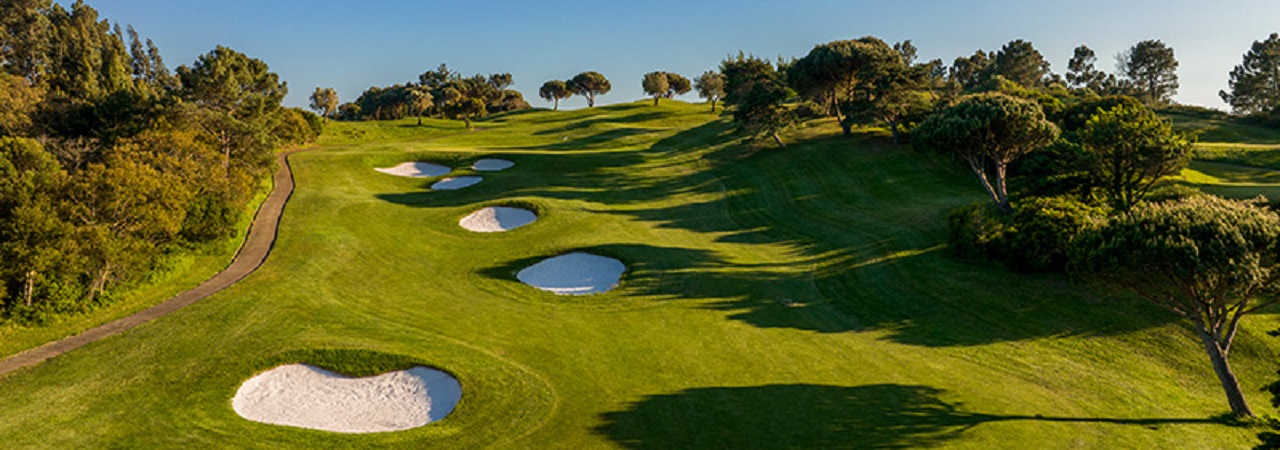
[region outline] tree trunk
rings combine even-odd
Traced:
[[[23,292],[24,302],[25,306],[29,307],[32,305],[32,301],[35,284],[35,277],[37,276],[37,272],[33,270],[26,272],[26,278],[24,283]]]
[[[589,108],[594,107],[594,95],[593,93],[588,95],[587,99]]]
[[[899,125],[897,121],[888,121],[891,128],[893,143],[896,145],[901,145],[901,141]]]
[[[417,126],[421,126],[422,124],[422,119],[421,115],[418,115],[417,118]]]
[[[112,270],[109,264],[107,264],[95,275],[90,285],[88,296],[88,303],[92,303],[97,297],[101,293],[105,290],[105,286]]]
[[[773,134],[772,132],[772,137],[775,142],[778,146],[780,148],[784,148],[785,146],[778,133],[774,132]]]
[[[1007,212],[1011,211],[1007,190],[1006,180],[1007,168],[1007,164],[1002,162],[997,162],[995,165],[995,174],[996,182],[995,189],[998,199],[999,205]]]
[[[463,117],[466,129],[469,131],[473,130],[472,129],[472,123],[469,115],[467,115]]]
[[[1245,399],[1237,378],[1231,369],[1228,362],[1228,355],[1214,338],[1201,327],[1197,327],[1197,331],[1210,358],[1215,371],[1225,392],[1233,414],[1237,417],[1250,417],[1254,416]]]
[[[713,114],[716,110],[716,101],[714,98],[710,100],[711,106],[711,112],[713,112]]]
[[[230,138],[225,130],[221,130],[219,137],[224,156],[224,160],[223,162],[225,175],[229,178],[230,154]]]
[[[553,111],[558,111],[558,102],[559,98],[558,97],[554,99],[553,104]]]
[[[654,105],[652,106],[658,106],[659,104],[659,96],[654,96]]]
[[[996,206],[1003,212],[1010,213],[1011,209],[1007,203],[1003,202],[988,179],[985,172],[982,167],[981,161],[972,159],[965,159],[971,169],[991,198]]]

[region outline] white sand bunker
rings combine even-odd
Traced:
[[[486,207],[472,213],[459,221],[460,226],[470,231],[486,233],[493,232],[505,232],[531,223],[537,220],[537,216],[531,211],[519,208],[507,207]]]
[[[473,164],[472,169],[478,171],[501,171],[514,166],[514,162],[502,159],[484,158],[477,161]]]
[[[546,259],[522,270],[517,273],[517,279],[528,285],[560,295],[582,295],[606,292],[617,286],[621,276],[626,268],[623,263],[615,259],[586,253],[574,252]]]
[[[247,380],[240,388],[232,402],[233,409],[241,416],[252,421],[345,433],[367,433],[403,430],[422,426],[442,419],[452,411],[461,398],[461,388],[456,379],[444,372],[423,367],[418,367],[365,378],[350,378],[308,365],[290,364],[276,367]]]
[[[474,176],[461,176],[459,177],[452,177],[443,179],[435,183],[431,187],[432,190],[457,190],[474,185],[482,181],[482,177]]]
[[[425,162],[406,162],[390,168],[375,168],[376,171],[392,175],[408,177],[425,178],[441,176],[449,173],[453,170],[446,166]]]

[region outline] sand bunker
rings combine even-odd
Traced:
[[[517,272],[517,279],[528,285],[560,295],[582,295],[606,292],[617,286],[621,276],[626,268],[623,263],[615,259],[586,253],[574,252],[547,259]]]
[[[365,433],[403,430],[418,427],[442,419],[452,411],[461,397],[461,387],[455,378],[441,371],[420,367],[363,378],[350,378],[308,365],[290,364],[276,367],[247,380],[240,388],[232,402],[233,409],[242,417],[257,422],[347,433]]]
[[[432,190],[455,190],[460,189],[474,185],[482,181],[482,177],[474,176],[462,176],[458,177],[452,177],[443,179],[435,183],[431,187]]]
[[[477,161],[473,164],[472,169],[478,171],[501,171],[514,166],[514,162],[502,159],[484,158]]]
[[[376,171],[392,175],[408,177],[425,178],[441,176],[449,173],[453,170],[446,166],[425,162],[406,162],[390,168],[375,168]]]
[[[521,208],[505,207],[486,207],[472,213],[459,221],[460,226],[470,231],[486,233],[491,232],[503,232],[529,224],[537,220],[537,216],[532,212]]]

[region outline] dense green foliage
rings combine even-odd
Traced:
[[[1248,52],[1244,53],[1242,63],[1234,68],[1229,75],[1229,91],[1220,91],[1219,94],[1223,101],[1231,105],[1234,112],[1244,114],[1254,114],[1271,112],[1280,106],[1280,33],[1273,33],[1264,41],[1255,41]]]
[[[1192,324],[1207,352],[1227,396],[1232,412],[1238,416],[1252,416],[1238,381],[1227,360],[1241,320],[1247,315],[1276,302],[1280,283],[1280,217],[1275,212],[1244,202],[1225,200],[1212,196],[1197,196],[1168,202],[1142,204],[1104,224],[1082,232],[1072,245],[1071,260],[1073,270],[1089,279],[1127,290],[1180,316]]]
[[[320,133],[320,119],[313,114],[279,106],[287,88],[263,62],[222,46],[170,74],[151,40],[143,42],[130,27],[127,34],[99,19],[96,11],[79,1],[68,10],[47,1],[6,2],[0,10],[0,47],[3,53],[0,136],[0,248],[0,317],[19,320],[41,320],[59,313],[86,311],[111,300],[115,287],[145,279],[163,259],[198,245],[231,237],[269,166],[275,148],[312,142]]]
[[[594,71],[586,71],[578,74],[566,81],[566,85],[572,93],[585,97],[588,103],[588,107],[594,107],[596,96],[600,95],[604,95],[611,91],[611,83],[604,75]]]
[[[772,138],[779,148],[784,146],[780,133],[794,125],[797,120],[794,112],[782,104],[793,94],[783,81],[784,74],[778,71],[771,62],[752,56],[747,56],[740,53],[736,58],[728,58],[720,63],[720,70],[725,79],[726,103],[733,107],[733,120],[739,131],[753,138],[765,136]]]
[[[994,204],[1004,211],[1011,211],[1010,200],[1007,184],[1009,164],[1034,150],[1044,147],[1056,139],[1059,133],[1058,127],[1047,120],[1038,104],[999,93],[966,95],[925,120],[913,133],[913,141],[921,146],[953,155],[965,162],[990,196]]]
[[[715,112],[717,102],[724,97],[725,93],[724,77],[720,73],[713,71],[707,71],[698,77],[694,83],[700,98],[707,99],[711,106],[711,111]]]
[[[1130,83],[1133,95],[1149,105],[1157,105],[1170,103],[1179,86],[1176,70],[1179,64],[1174,55],[1173,49],[1159,40],[1144,40],[1136,44],[1117,57],[1119,71],[1125,76]]]
[[[363,92],[353,104],[339,106],[339,116],[345,120],[395,120],[407,117],[417,117],[419,126],[423,116],[448,118],[462,120],[469,125],[472,119],[492,113],[522,110],[530,107],[520,92],[509,89],[514,80],[509,73],[479,74],[467,77],[448,68],[446,64],[441,64],[435,69],[420,74],[417,81],[385,87],[373,86]]]
[[[1182,135],[1173,131],[1171,124],[1159,118],[1155,113],[1143,106],[1122,106],[1100,111],[1090,118],[1076,136],[1086,151],[1085,168],[1095,180],[1095,184],[1120,210],[1127,210],[1144,197],[1162,178],[1180,173],[1191,157],[1191,142]]]
[[[551,80],[544,83],[539,90],[539,97],[547,101],[553,102],[553,110],[558,110],[558,101],[569,98],[573,93],[569,89],[567,85],[564,81],[556,80]]]

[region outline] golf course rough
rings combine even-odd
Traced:
[[[233,409],[242,417],[257,422],[345,433],[370,433],[396,431],[419,427],[442,419],[452,411],[461,397],[461,387],[456,379],[444,372],[424,367],[416,367],[370,377],[352,378],[305,364],[289,364],[276,367],[251,378],[241,385],[232,402]]]

